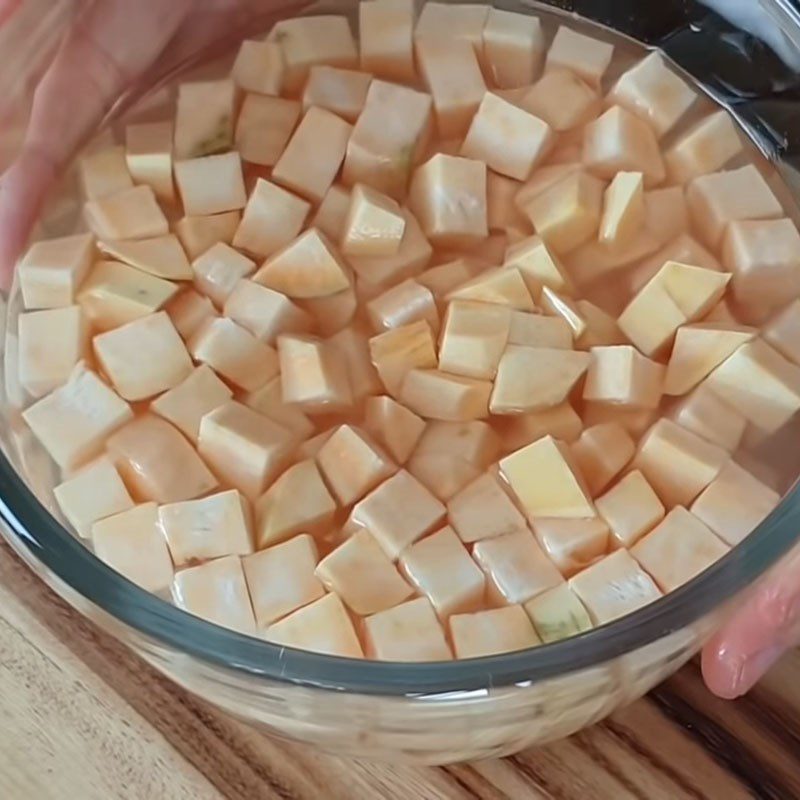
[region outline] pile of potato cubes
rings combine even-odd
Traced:
[[[264,39],[243,42],[229,78],[180,84],[173,118],[126,127],[125,143],[91,152],[80,161],[88,232],[34,244],[18,267],[24,306],[18,329],[19,380],[29,399],[22,417],[64,474],[54,493],[65,518],[107,564],[148,591],[170,592],[175,604],[196,616],[283,645],[347,657],[418,661],[482,656],[552,642],[631,613],[693,578],[743,539],[779,501],[777,491],[736,463],[741,447],[781,429],[800,406],[800,237],[725,110],[703,110],[695,92],[654,52],[608,81],[614,46],[564,27],[547,36],[538,18],[485,7],[428,3],[416,20],[411,0],[367,0],[359,5],[359,41],[344,16],[303,17],[279,22]]]

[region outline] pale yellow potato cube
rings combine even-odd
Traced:
[[[206,364],[236,386],[246,391],[255,391],[279,372],[279,360],[275,350],[268,345],[260,341],[247,330],[228,318],[222,317],[210,320],[188,341],[188,348],[195,361]]]
[[[591,517],[595,515],[588,489],[580,475],[573,466],[571,454],[567,445],[547,435],[501,459],[499,463],[502,476],[508,483],[529,518],[542,517],[577,518]]]
[[[155,503],[145,503],[95,522],[92,527],[92,544],[96,556],[126,578],[148,591],[157,592],[167,589],[173,580],[173,565],[162,533],[158,527],[158,511]]]
[[[285,67],[283,90],[290,94],[297,93],[302,89],[310,70],[314,65],[321,64],[345,68],[355,68],[358,64],[358,50],[347,18],[343,16],[329,15],[319,15],[294,18],[279,21],[273,27],[266,39],[279,42],[283,51]]]
[[[146,185],[141,185],[86,203],[84,210],[87,224],[92,231],[101,239],[144,239],[168,234],[168,222],[158,203],[151,187]]]
[[[234,247],[239,248],[259,256],[266,257],[270,256],[293,241],[300,233],[310,208],[310,204],[290,192],[263,179],[259,178],[247,202],[239,225],[233,238]]]
[[[772,319],[768,323],[762,330],[762,335],[765,341],[787,358],[794,363],[800,365],[800,300],[794,300]]]
[[[240,253],[232,247],[220,241],[211,247],[192,263],[192,268],[195,288],[210,298],[217,308],[222,308],[231,293],[240,280],[254,272],[256,266],[255,262]]]
[[[501,306],[520,311],[532,312],[536,310],[532,297],[520,269],[516,267],[499,267],[486,270],[452,290],[445,298],[448,302],[457,301],[472,301]]]
[[[750,221],[737,221],[729,223],[723,245],[723,264],[733,275],[732,286],[735,299],[746,308],[755,307],[757,315],[763,308],[769,313],[797,296],[800,291],[800,235],[794,222],[787,218],[778,220]]]
[[[330,187],[311,220],[310,226],[318,229],[332,240],[337,242],[341,239],[350,205],[351,199],[351,191],[343,187],[335,184]],[[372,2],[376,0],[368,0]]]
[[[457,422],[481,419],[489,415],[489,398],[492,392],[492,385],[490,381],[479,380],[443,372],[437,369],[414,369],[406,372],[397,399],[422,418]]]
[[[424,233],[434,245],[442,247],[467,247],[488,236],[486,196],[486,165],[480,161],[442,154],[437,154],[415,170],[409,191],[408,202]]]
[[[239,153],[234,152],[208,156],[175,162],[174,167],[175,178],[182,201],[184,210],[187,215],[211,215],[244,208],[247,201]],[[113,238],[137,238],[118,236]]]
[[[176,232],[188,256],[192,261],[207,251],[210,247],[219,242],[231,244],[240,220],[240,211],[231,211],[219,214],[192,216],[186,216],[177,221],[174,226]]]
[[[366,435],[356,427],[349,425],[342,425],[324,442],[317,455],[317,462],[327,484],[341,505],[346,506],[356,502],[394,473],[398,468],[386,454]]]
[[[666,64],[660,51],[654,51],[625,72],[617,81],[608,94],[607,99],[610,103],[621,106],[648,122],[660,137],[669,132],[691,107],[697,96],[696,92]]]
[[[368,530],[358,530],[316,565],[315,575],[329,591],[336,593],[353,612],[362,615],[373,614],[396,606],[409,598],[414,592],[412,586],[407,583]]]
[[[313,337],[294,335],[280,335],[277,342],[284,403],[296,403],[302,410],[311,413],[323,413],[346,409],[353,404],[353,396],[349,381],[346,361],[339,350],[329,343]]]
[[[487,598],[490,605],[510,605],[522,603],[562,583],[563,577],[541,548],[529,529],[482,540],[474,545],[473,556],[487,578]]]
[[[521,208],[531,221],[536,231],[550,248],[559,255],[568,253],[596,235],[600,222],[603,201],[604,183],[599,178],[581,171],[571,171],[548,187],[525,200]]]
[[[489,405],[492,414],[517,414],[539,411],[559,405],[565,401],[572,390],[587,370],[590,360],[589,353],[556,348],[544,348],[509,345],[501,357]]]
[[[729,461],[717,476],[692,504],[691,512],[727,544],[732,547],[738,544],[756,528],[780,502],[780,495],[757,479],[733,461]]]
[[[328,339],[328,343],[339,351],[346,364],[348,378],[354,399],[359,400],[383,392],[383,386],[375,367],[371,364],[368,340],[359,326],[352,325],[341,330]]]
[[[640,231],[645,220],[645,211],[642,172],[617,172],[605,192],[604,199],[603,214],[600,221],[599,242],[612,247],[620,247],[630,243]]]
[[[449,621],[450,633],[456,658],[461,659],[477,658],[522,650],[541,644],[530,620],[521,605],[516,604],[504,607],[454,615]]]
[[[569,325],[563,318],[512,310],[510,314],[510,322],[507,340],[508,345],[519,345],[535,348],[554,348],[571,350],[573,346],[573,333]]]
[[[240,279],[224,301],[224,314],[263,342],[273,344],[281,333],[297,333],[307,331],[313,327],[312,318],[284,295],[250,280]]]
[[[425,320],[430,324],[433,331],[437,331],[439,327],[439,318],[435,300],[432,292],[412,279],[399,283],[366,303],[366,311],[374,330],[379,332],[396,328],[420,320]]]
[[[540,21],[536,16],[525,13],[516,13],[490,7],[482,32],[482,47],[484,71],[491,83],[501,89],[525,87],[533,82],[540,69],[545,47],[544,37]]]
[[[95,522],[110,516],[133,508],[134,504],[119,474],[113,464],[107,456],[101,456],[54,488],[54,495],[59,507],[66,518],[80,536],[86,538],[90,536],[92,527]]]
[[[304,115],[271,173],[272,180],[288,188],[314,203],[321,201],[332,184],[343,162],[352,126],[335,114],[312,105]]]
[[[686,191],[686,199],[698,237],[710,248],[718,247],[729,223],[737,221],[775,219],[784,216],[783,208],[760,171],[753,163],[738,169],[699,176],[690,182]]]
[[[609,527],[602,519],[595,517],[583,519],[537,518],[531,520],[531,527],[538,543],[547,556],[564,576],[568,578],[595,562],[607,552],[609,537]]]
[[[271,256],[256,273],[253,280],[293,298],[304,299],[322,298],[344,291],[350,287],[349,268],[326,236],[314,228],[310,228],[281,250]]]
[[[390,330],[369,339],[370,356],[387,391],[396,396],[400,391],[406,374],[413,369],[435,368],[437,364],[436,348],[429,324],[424,319]]]
[[[575,309],[585,323],[585,329],[575,342],[576,348],[582,350],[590,350],[597,347],[613,346],[627,344],[627,339],[619,327],[615,318],[599,307],[586,300],[578,300],[575,304]]]
[[[93,337],[93,346],[98,362],[120,396],[129,401],[142,400],[173,388],[186,378],[192,370],[192,363],[188,351],[166,312],[161,311]]]
[[[176,572],[172,586],[172,597],[175,605],[187,612],[220,626],[245,634],[255,634],[256,624],[240,557],[232,555]]]
[[[178,90],[174,136],[174,158],[180,160],[200,157],[229,150],[233,140],[233,126],[235,115],[235,87],[233,81],[226,79],[222,80],[180,83]]]
[[[560,25],[547,54],[546,69],[563,68],[571,70],[590,85],[599,87],[604,74],[610,63],[614,52],[614,47],[611,43],[579,33],[564,25]]]
[[[665,177],[665,169],[657,139],[653,131],[646,122],[620,106],[613,106],[596,120],[586,125],[583,141],[582,161],[591,172],[602,178],[611,179],[620,171],[641,172],[644,183],[648,188],[661,183]]]
[[[151,402],[150,410],[165,419],[176,427],[196,445],[198,441],[201,420],[203,416],[229,401],[233,394],[230,388],[218,378],[214,372],[206,364],[197,367],[181,382]]]
[[[416,77],[413,48],[414,8],[413,0],[370,0],[359,4],[359,29],[360,63],[361,69],[383,79],[404,83],[413,83]]]
[[[100,452],[107,436],[133,417],[130,406],[81,362],[73,370],[66,383],[33,404],[22,413],[23,418],[48,453],[62,469],[72,469],[84,463]]]
[[[365,72],[361,72],[322,65],[312,66],[303,94],[303,107],[307,109],[313,106],[327,110],[351,123],[355,123],[364,106],[372,75]]]
[[[126,126],[126,137],[125,154],[128,171],[136,184],[149,184],[159,199],[170,203],[174,201],[175,193],[172,171],[172,162],[174,127],[173,122],[170,120],[159,122],[132,124]]]
[[[502,419],[504,423],[501,430],[504,445],[507,451],[517,450],[547,435],[570,444],[577,440],[583,428],[583,422],[569,403],[565,402],[559,405],[533,413],[518,415],[511,415]]]
[[[134,183],[127,166],[125,148],[121,146],[113,146],[84,155],[78,161],[78,169],[84,196],[89,200],[98,200],[102,198],[133,187]]]
[[[704,322],[683,326],[678,330],[664,381],[664,393],[670,395],[681,395],[689,392],[742,345],[754,338],[758,330],[743,325],[712,322]]]
[[[602,559],[571,578],[569,582],[569,586],[589,612],[594,624],[599,625],[615,620],[641,608],[656,600],[662,596],[661,592],[650,577],[624,549],[620,549]]]
[[[539,236],[534,234],[508,246],[505,252],[503,267],[515,267],[519,269],[534,299],[538,299],[545,286],[557,292],[572,294],[573,286],[571,279],[560,260],[548,247]]]
[[[554,142],[554,135],[549,125],[538,117],[490,92],[486,92],[473,118],[461,149],[461,155],[484,162],[490,168],[503,175],[522,181],[526,180],[532,171],[546,156]]]
[[[281,98],[248,93],[243,100],[236,127],[235,138],[235,145],[243,161],[264,166],[274,166],[281,156],[296,126],[302,111],[301,104],[297,101]]]
[[[728,451],[719,446],[711,443],[667,418],[662,418],[656,422],[641,441],[632,466],[639,469],[655,490],[668,509],[679,505],[688,506],[719,473],[729,457]]]
[[[652,577],[663,592],[673,591],[705,570],[726,554],[729,549],[702,521],[684,508],[679,506],[671,510],[661,523],[632,547],[630,553]]]
[[[269,641],[282,646],[348,658],[363,658],[363,652],[351,618],[339,597],[334,594],[327,594],[319,599],[295,611],[290,615],[268,626],[263,635]]]
[[[445,506],[408,472],[401,469],[356,504],[352,510],[345,529],[352,532],[363,527],[372,534],[390,559],[396,560],[404,549],[438,526],[445,516]]]
[[[593,625],[587,611],[568,584],[564,583],[537,596],[524,604],[524,608],[542,642],[547,643],[558,641],[584,632],[591,629]]]
[[[654,409],[659,405],[663,391],[665,371],[664,366],[643,356],[633,347],[628,345],[593,347],[590,352],[590,360],[583,395],[585,400],[610,404],[631,408]]]
[[[68,306],[74,303],[77,290],[90,270],[94,245],[94,240],[91,234],[79,234],[75,235],[33,243],[17,267],[17,271],[25,309],[47,309]]]
[[[445,527],[439,531],[410,546],[401,555],[399,564],[401,571],[419,592],[428,598],[442,621],[446,620],[449,616],[477,610],[483,605],[485,588],[485,577],[451,527]]]
[[[645,534],[651,530],[664,518],[665,508],[653,489],[639,470],[633,470],[595,501],[598,513],[606,523],[610,531],[611,542],[614,548],[629,548]]]
[[[455,300],[449,304],[444,323],[439,353],[439,367],[446,372],[467,377],[486,380],[493,379],[509,338],[510,316],[513,312],[502,306],[462,300]]]
[[[294,440],[290,431],[270,419],[235,401],[229,401],[206,414],[201,420],[198,442],[198,451],[224,483],[237,489],[251,501],[256,499],[273,481],[287,461]]]
[[[356,184],[351,192],[350,203],[341,232],[341,240],[342,252],[349,256],[375,257],[396,255],[400,248],[406,225],[406,220],[398,203],[393,199],[363,184]]]
[[[402,465],[409,459],[425,429],[426,424],[424,420],[388,395],[366,397],[364,409],[364,428],[377,442],[383,446],[397,463]]]
[[[392,608],[367,617],[364,621],[365,650],[367,657],[381,661],[408,661],[417,662],[450,660],[452,656],[433,607],[427,598],[421,597],[406,602]]]
[[[187,288],[175,296],[163,307],[181,337],[186,341],[211,318],[216,317],[217,313],[210,298],[197,292],[191,288]]]
[[[600,107],[600,100],[598,92],[587,84],[571,71],[563,69],[553,69],[547,71],[534,85],[526,89],[519,102],[522,107],[548,124],[554,131],[562,132],[574,129],[587,122],[596,115]]]
[[[315,462],[309,459],[301,461],[289,467],[267,490],[255,503],[257,550],[286,540],[303,531],[311,533],[325,533],[332,522],[337,508],[336,502],[327,487]]]
[[[760,339],[755,339],[741,347],[715,370],[707,379],[707,386],[723,400],[730,405],[756,427],[768,433],[778,430],[800,409],[800,367],[787,360],[776,350]]]
[[[362,182],[399,200],[404,197],[410,174],[419,154],[425,147],[431,129],[432,101],[430,95],[405,87],[374,79],[370,86],[364,108],[351,133],[343,169],[343,180],[348,185]]]
[[[742,151],[743,145],[732,116],[723,108],[700,119],[678,138],[664,154],[664,161],[670,183],[684,184],[701,175],[718,171]]]
[[[467,40],[456,38],[449,31],[443,38],[427,36],[415,39],[415,47],[417,62],[421,74],[433,100],[439,135],[443,138],[455,138],[465,135],[486,91],[486,86],[478,61],[474,46]]]
[[[649,429],[657,417],[657,413],[655,409],[628,407],[600,402],[584,401],[583,406],[584,425],[589,426],[611,422],[618,422],[635,438],[640,437],[645,431]]]
[[[300,441],[305,439],[313,433],[314,425],[302,411],[294,406],[283,402],[282,395],[281,376],[277,375],[256,391],[247,393],[241,396],[241,402],[250,408],[282,426],[293,433],[296,440]]]
[[[314,574],[318,558],[316,544],[309,534],[301,534],[288,541],[246,556],[241,560],[258,628],[263,629],[300,608],[325,596],[325,589]]]
[[[628,431],[617,422],[610,422],[589,427],[584,430],[579,438],[571,447],[573,457],[594,498],[601,493],[626,466],[634,455],[636,446]]]
[[[98,243],[99,250],[113,258],[157,277],[169,280],[187,280],[193,277],[191,266],[178,238],[172,234],[146,239],[118,241],[102,241]]]
[[[246,500],[235,489],[221,492],[199,499],[165,504],[158,508],[159,523],[165,537],[174,565],[180,567],[229,555],[245,555],[253,551],[250,507]]]
[[[27,392],[35,398],[39,398],[66,382],[79,361],[85,357],[88,343],[88,326],[80,306],[67,306],[20,314],[18,321],[18,348],[19,380]]]
[[[447,503],[449,521],[462,541],[468,544],[485,539],[517,532],[527,531],[526,520],[510,499],[496,478],[491,473],[484,473],[455,494]]]
[[[241,43],[231,71],[231,77],[238,88],[246,92],[250,92],[266,95],[280,95],[283,84],[284,64],[282,48],[278,42],[246,40]]]
[[[738,411],[718,397],[709,386],[708,382],[704,382],[678,404],[671,413],[671,418],[681,426],[692,431],[711,443],[718,445],[731,453],[737,450],[744,434],[748,422]]]

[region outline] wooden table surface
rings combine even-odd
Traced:
[[[690,665],[648,697],[602,723],[567,740],[509,758],[436,768],[369,763],[336,757],[257,733],[169,683],[126,649],[71,610],[18,561],[5,546],[0,546],[0,797],[4,800],[87,800],[121,798],[140,800],[210,800],[214,798],[302,800],[453,800],[514,798],[686,800],[737,800],[750,797],[785,799],[800,798],[800,655],[789,655],[749,697],[729,704],[710,697],[704,689],[696,666]]]

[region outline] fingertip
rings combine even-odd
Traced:
[[[720,637],[716,636],[703,649],[701,657],[701,670],[704,681],[707,687],[713,694],[722,699],[734,699],[742,695],[741,686],[743,659],[739,658],[732,654],[726,654],[724,644],[719,641]]]

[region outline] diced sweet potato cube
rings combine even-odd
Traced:
[[[640,471],[632,470],[615,485],[595,501],[598,512],[610,529],[611,540],[615,548],[621,547],[629,548],[663,519],[665,512],[665,508],[652,488]]]
[[[800,365],[800,300],[795,300],[788,305],[762,329],[762,337],[785,357],[794,363]]]
[[[592,622],[585,608],[566,582],[539,595],[524,604],[524,608],[542,642],[547,643],[556,641],[576,635],[592,628]]]
[[[485,27],[490,9],[488,5],[466,3],[426,2],[421,10],[414,34],[415,43],[421,40],[432,39],[436,40],[445,37],[468,42],[474,47],[476,53],[482,50],[482,34]]]
[[[593,347],[590,352],[590,360],[583,394],[584,400],[612,404],[632,408],[655,409],[659,404],[662,395],[665,369],[662,365],[643,356],[634,347],[627,345]]]
[[[418,320],[426,320],[433,330],[438,330],[439,324],[438,312],[433,294],[429,290],[412,279],[408,279],[387,290],[370,301],[366,305],[367,314],[374,330],[379,331],[394,329]]]
[[[443,330],[439,354],[439,367],[445,371],[457,375],[486,380],[494,379],[498,364],[508,341],[511,312],[506,307],[468,301],[456,300],[449,304]]]
[[[617,422],[635,438],[640,437],[653,423],[657,415],[656,410],[638,408],[600,402],[584,401],[583,406],[584,425],[590,426],[610,422]]]
[[[322,65],[312,66],[303,94],[303,106],[307,109],[312,106],[328,110],[352,124],[356,121],[364,106],[372,75],[365,72],[361,72]]]
[[[504,607],[454,615],[449,621],[451,637],[456,658],[461,659],[476,658],[531,648],[541,643],[528,616],[519,604]]]
[[[278,338],[278,350],[284,402],[295,403],[302,409],[311,413],[341,410],[349,407],[353,400],[347,372],[347,365],[340,351],[327,342],[312,337],[289,335],[283,335]]]
[[[396,560],[404,549],[435,528],[445,516],[446,509],[421,483],[405,470],[400,470],[355,505],[348,519],[346,530],[365,528],[373,535],[390,559]]]
[[[187,280],[193,277],[191,267],[184,251],[177,237],[172,234],[147,239],[120,241],[104,241],[99,243],[99,248],[113,258],[157,277],[170,280]]]
[[[417,662],[450,660],[452,656],[433,607],[427,598],[421,597],[406,602],[392,608],[373,615],[364,620],[364,633],[366,640],[366,653],[368,657],[382,661],[412,661]]]
[[[181,241],[188,257],[193,260],[200,256],[216,243],[221,242],[231,244],[240,220],[240,215],[238,211],[231,211],[219,214],[192,216],[186,216],[175,223],[175,231]]]
[[[240,557],[231,555],[211,561],[201,565],[182,570],[176,574],[172,587],[173,600],[179,608],[213,623],[246,634],[254,634],[257,629]]]
[[[287,429],[238,402],[231,401],[207,413],[201,420],[198,444],[198,450],[222,481],[240,491],[250,500],[254,500],[274,479],[286,462],[294,439]]]
[[[455,138],[465,134],[486,90],[485,84],[473,45],[467,41],[449,36],[445,38],[425,37],[417,40],[415,46],[418,65],[423,78],[432,96],[436,113],[438,132],[442,138]]]
[[[168,234],[168,222],[157,202],[151,186],[140,185],[85,204],[85,215],[88,226],[99,238],[112,240],[121,239],[144,239]]]
[[[108,456],[101,456],[54,488],[54,495],[59,507],[66,518],[80,536],[86,538],[90,536],[93,524],[102,519],[133,508],[134,504],[119,474]]]
[[[313,325],[310,316],[284,295],[250,280],[241,279],[224,301],[224,314],[254,335],[261,341],[273,344],[280,334],[308,331]]]
[[[256,266],[254,262],[225,243],[220,242],[214,245],[194,261],[192,265],[195,288],[210,298],[217,308],[222,308],[234,288],[240,280],[254,271]]]
[[[645,220],[643,177],[641,172],[618,172],[606,190],[604,197],[603,215],[600,223],[599,242],[612,247],[620,247],[630,243],[640,231]]]
[[[484,473],[455,494],[447,503],[449,520],[463,542],[470,543],[498,536],[527,530],[526,521],[493,475]]]
[[[700,495],[691,506],[691,512],[725,542],[732,547],[738,544],[757,527],[778,504],[780,500],[780,495],[761,482],[733,461],[729,461],[723,468],[718,475]]]
[[[133,496],[138,499],[163,503],[177,502],[197,498],[216,488],[218,483],[189,442],[172,426],[164,420],[149,413],[133,420],[112,434],[106,442],[106,449]]]
[[[606,553],[609,537],[609,528],[602,519],[594,518],[580,519],[536,518],[530,522],[537,541],[548,557],[565,577],[569,577],[588,566]]]
[[[393,199],[363,184],[356,184],[352,190],[349,208],[345,218],[341,235],[342,251],[349,256],[376,257],[396,255],[400,248],[406,225],[406,220],[401,211],[399,204]]]
[[[718,171],[741,152],[743,145],[732,116],[723,108],[699,120],[677,139],[665,153],[664,159],[670,183],[683,184],[701,175]]]
[[[316,568],[315,575],[330,591],[336,592],[355,613],[362,615],[373,614],[396,606],[409,598],[415,591],[404,579],[373,537],[367,530],[358,530],[321,561]]]
[[[619,106],[613,106],[595,121],[586,126],[584,135],[582,161],[591,172],[602,178],[611,179],[620,171],[640,172],[647,187],[661,183],[666,175],[657,139],[648,124],[633,114]]]
[[[483,268],[483,264],[470,259],[461,257],[427,269],[416,278],[417,283],[427,287],[433,294],[437,301],[442,302],[450,292],[467,281]]]
[[[435,368],[437,364],[436,350],[430,327],[426,321],[420,320],[388,331],[373,337],[369,341],[371,359],[389,393],[395,395],[399,393],[405,376],[412,368]]]
[[[569,580],[569,585],[589,612],[593,622],[598,625],[612,621],[647,605],[663,595],[650,577],[625,550],[618,550],[574,576]]]
[[[244,208],[247,201],[239,153],[232,152],[227,154],[209,156],[176,162],[174,166],[176,183],[180,192],[184,210],[187,215],[211,215]],[[116,238],[136,238],[120,236]]]
[[[588,490],[579,474],[573,468],[569,451],[566,445],[548,435],[516,451],[500,460],[500,470],[529,518],[541,517],[582,518],[595,516]]]
[[[661,52],[655,51],[641,60],[620,77],[608,94],[608,101],[623,107],[647,121],[660,137],[668,133],[690,108],[697,96],[694,90],[666,64]]]
[[[545,313],[560,318],[566,322],[570,328],[574,339],[578,341],[588,333],[588,321],[581,312],[576,302],[571,298],[565,295],[561,295],[545,285],[540,296],[540,304]]]
[[[241,90],[266,95],[280,95],[283,83],[284,65],[282,48],[278,42],[245,40],[241,44],[231,72],[232,79]]]
[[[516,202],[516,197],[521,188],[521,182],[495,172],[490,169],[487,173],[487,223],[490,231],[496,231],[504,233],[512,231],[530,231],[530,224],[517,207]]]
[[[534,15],[512,12],[490,7],[482,32],[483,58],[486,75],[492,84],[503,89],[526,86],[533,82],[540,68],[545,46],[540,20]]]
[[[491,605],[510,605],[524,602],[541,593],[562,583],[563,577],[539,546],[530,531],[526,530],[479,541],[474,545],[473,556],[486,575],[487,583],[487,599]]]
[[[26,309],[47,309],[68,306],[75,302],[76,292],[90,270],[94,241],[90,234],[77,234],[70,236],[38,242],[32,245],[17,267],[22,297]]]
[[[302,411],[293,405],[284,403],[282,397],[281,376],[277,375],[256,391],[244,394],[240,399],[245,405],[272,420],[292,432],[297,440],[306,439],[314,430],[314,425]]]
[[[487,270],[457,287],[446,296],[446,301],[473,301],[502,306],[515,310],[531,312],[536,310],[530,293],[520,270],[516,267],[505,267]]]
[[[534,299],[539,297],[543,287],[548,287],[557,292],[572,294],[573,290],[572,281],[557,256],[550,252],[547,246],[539,236],[534,235],[523,239],[509,246],[506,250],[504,258],[504,267],[515,267],[519,269]]]
[[[582,350],[590,350],[596,347],[604,347],[621,345],[627,343],[627,339],[619,327],[615,318],[599,307],[587,300],[577,300],[575,304],[575,308],[585,324],[585,328],[582,334],[575,341],[576,348]]]
[[[127,125],[126,130],[126,163],[131,176],[136,184],[149,184],[159,199],[168,202],[174,202],[175,192],[172,171],[172,161],[174,126],[171,121]]]
[[[92,541],[95,555],[125,577],[148,591],[157,592],[169,587],[173,577],[173,566],[164,537],[158,526],[158,510],[155,503],[145,503],[97,521],[92,527]]]
[[[416,79],[413,48],[414,6],[413,0],[371,0],[359,3],[359,36],[361,69],[383,79],[405,83],[412,82]]]
[[[586,371],[589,363],[589,354],[581,352],[554,348],[539,348],[509,345],[501,357],[490,403],[490,409],[493,414],[517,414],[543,410],[563,403],[575,385]]]
[[[555,131],[563,132],[575,129],[596,115],[600,107],[599,94],[572,72],[564,69],[553,69],[546,72],[535,84],[525,91],[519,102],[522,107],[544,121]]]
[[[412,369],[404,376],[399,395],[399,400],[410,409],[424,418],[451,421],[466,421],[478,419],[488,416],[488,405],[492,387],[491,382],[451,374],[434,369]]]
[[[425,421],[392,398],[384,395],[379,397],[366,397],[364,427],[388,452],[397,463],[403,464],[408,460],[425,428]]]
[[[567,402],[541,411],[526,414],[509,416],[504,418],[504,424],[501,430],[505,449],[509,451],[517,450],[547,435],[570,444],[579,438],[583,425],[582,420]]]
[[[712,373],[707,380],[708,387],[717,395],[758,428],[766,432],[774,432],[788,421],[800,408],[800,368],[786,359],[776,350],[762,340],[756,339],[741,347]]]
[[[612,44],[593,37],[579,33],[561,24],[547,54],[546,69],[563,68],[569,69],[593,86],[599,86],[603,76],[612,59],[614,48]]]
[[[296,610],[325,596],[325,589],[314,573],[318,558],[316,544],[309,534],[301,534],[288,541],[249,555],[241,560],[258,628],[263,629]]]
[[[352,325],[341,330],[327,341],[330,345],[337,349],[345,362],[347,374],[353,397],[357,400],[378,394],[383,390],[382,383],[378,374],[371,362],[368,341],[363,332],[358,326]]]
[[[235,87],[231,80],[180,83],[178,90],[174,137],[174,155],[177,160],[195,158],[225,151],[232,145],[235,97]]]
[[[697,496],[719,473],[730,455],[722,448],[709,442],[665,417],[656,422],[640,443],[633,465],[640,470],[653,487],[668,509],[681,505],[688,506]]]
[[[708,382],[704,382],[673,409],[671,416],[679,425],[692,431],[711,443],[721,446],[731,453],[737,450],[744,434],[747,423],[746,419],[730,405],[718,397],[710,388]]]
[[[710,322],[704,322],[683,326],[678,330],[664,381],[664,392],[669,395],[684,395],[702,381],[705,377],[730,356],[743,344],[751,340],[757,333],[756,329],[741,325]]]
[[[187,341],[210,319],[218,315],[210,298],[197,292],[193,289],[188,288],[174,296],[163,308],[169,316],[176,329],[182,338]]]
[[[281,156],[289,140],[300,117],[302,109],[298,101],[249,93],[244,98],[237,122],[235,140],[236,147],[244,161],[265,166],[274,166]]]
[[[631,549],[631,554],[654,579],[663,592],[673,591],[706,569],[727,553],[729,548],[699,519],[680,505],[673,509],[658,526],[636,543]]]
[[[657,241],[660,246],[664,246],[682,234],[686,234],[689,228],[689,219],[688,208],[683,187],[678,185],[669,187],[651,190],[644,193],[645,218],[644,225],[647,233]],[[687,260],[679,258],[671,260]],[[706,264],[697,264],[704,267]]]
[[[78,466],[90,459],[100,451],[107,436],[133,416],[128,404],[122,399],[95,374],[80,363],[73,370],[66,383],[38,401],[22,412],[23,418],[35,435],[56,463],[63,469],[70,469]]]
[[[522,181],[527,179],[534,168],[547,154],[554,141],[554,135],[549,125],[538,117],[490,92],[486,92],[473,118],[461,149],[461,155],[481,161],[500,174]]]
[[[599,495],[624,468],[633,456],[636,448],[633,440],[627,431],[618,423],[611,422],[593,426],[585,429],[578,440],[572,446],[573,457],[593,496]]]
[[[133,181],[127,166],[124,146],[112,146],[86,155],[79,159],[78,168],[84,195],[89,200],[98,200],[102,198],[133,187]]]
[[[509,332],[507,341],[509,345],[519,345],[536,348],[551,348],[572,350],[573,345],[573,337],[572,330],[567,322],[561,317],[554,317],[533,313],[511,310]]]
[[[310,226],[318,229],[333,241],[340,241],[344,229],[345,223],[350,206],[351,194],[349,190],[341,186],[335,184],[330,187],[311,220]]]

